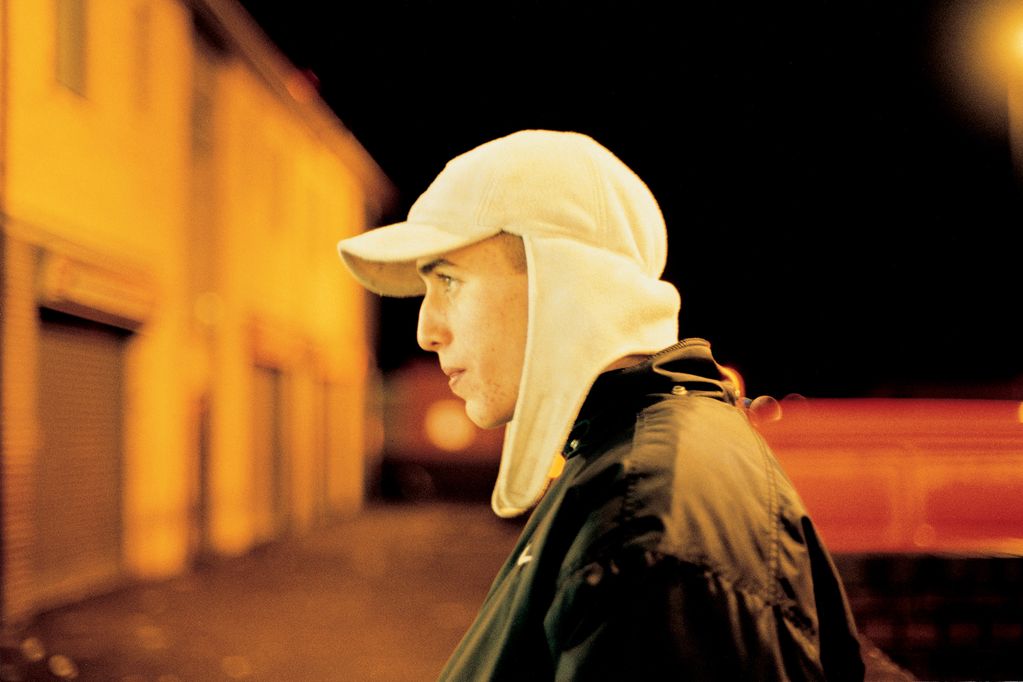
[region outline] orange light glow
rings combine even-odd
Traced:
[[[1023,68],[1023,4],[1001,0],[983,0],[969,3],[948,3],[941,8],[935,34],[937,42],[934,47],[936,61],[947,83],[947,92],[950,99],[954,99],[975,124],[997,130],[1004,126],[1003,111],[1006,89],[1018,88]]]
[[[477,431],[466,415],[462,403],[454,399],[443,399],[431,403],[426,412],[423,425],[427,437],[432,444],[445,451],[451,452],[463,450],[471,445],[475,439]]]
[[[453,397],[447,383],[447,378],[434,360],[425,359],[412,362],[389,375],[385,385],[383,450],[389,459],[423,464],[496,463],[500,456],[504,429],[479,429],[466,416],[463,402]]]
[[[318,81],[312,73],[307,71],[293,71],[288,77],[285,83],[285,87],[294,100],[300,103],[305,103],[313,100],[316,96],[316,88]]]
[[[552,463],[548,476],[549,478],[554,479],[560,476],[564,469],[566,461],[562,455],[558,454]]]
[[[829,545],[836,552],[973,552],[1023,554],[1023,426],[1020,421],[1020,404],[1014,401],[957,400],[808,400],[785,402],[781,419],[759,425]]]
[[[744,381],[740,373],[734,368],[726,366],[720,366],[720,369],[730,383],[732,383],[735,388],[737,396],[741,397],[746,395]]]

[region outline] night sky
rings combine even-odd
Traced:
[[[491,138],[524,128],[571,129],[590,134],[629,164],[657,195],[670,230],[667,277],[683,292],[682,335],[710,339],[719,361],[742,371],[750,394],[825,396],[942,396],[1023,398],[1023,334],[1017,329],[1021,295],[1018,238],[1023,213],[1009,145],[1008,84],[967,70],[973,55],[991,49],[994,39],[979,28],[995,12],[1021,3],[911,1],[748,3],[375,1],[339,4],[337,19],[322,2],[247,0],[242,3],[294,65],[317,74],[321,96],[387,173],[400,192],[399,206],[380,222],[398,221],[448,159]],[[377,360],[386,372],[419,352],[414,341],[416,301],[383,301]]]

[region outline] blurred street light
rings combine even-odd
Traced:
[[[1007,134],[1014,172],[1018,181],[1023,183],[1023,0],[979,0],[975,2],[936,4],[934,58],[946,83],[949,98],[973,125],[997,135]]]
[[[1008,133],[1015,176],[1019,182],[1023,183],[1023,23],[1018,22],[1012,42],[1012,49],[1008,50],[1012,58],[1007,63]]]

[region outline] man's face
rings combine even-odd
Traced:
[[[417,261],[417,268],[426,285],[426,292],[420,311],[416,340],[423,349],[437,353],[442,369],[448,375],[451,391],[466,401],[466,413],[475,424],[483,428],[493,428],[505,424],[513,417],[523,365],[527,325],[528,289],[525,268],[516,266],[509,256],[509,249],[519,245],[507,242],[519,238],[508,235],[500,235],[443,255]]]

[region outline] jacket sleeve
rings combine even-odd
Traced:
[[[787,614],[784,604],[769,604],[701,567],[647,552],[637,560],[593,562],[567,577],[561,584],[544,622],[557,680],[738,680],[824,680],[813,632],[806,632],[807,625]]]

